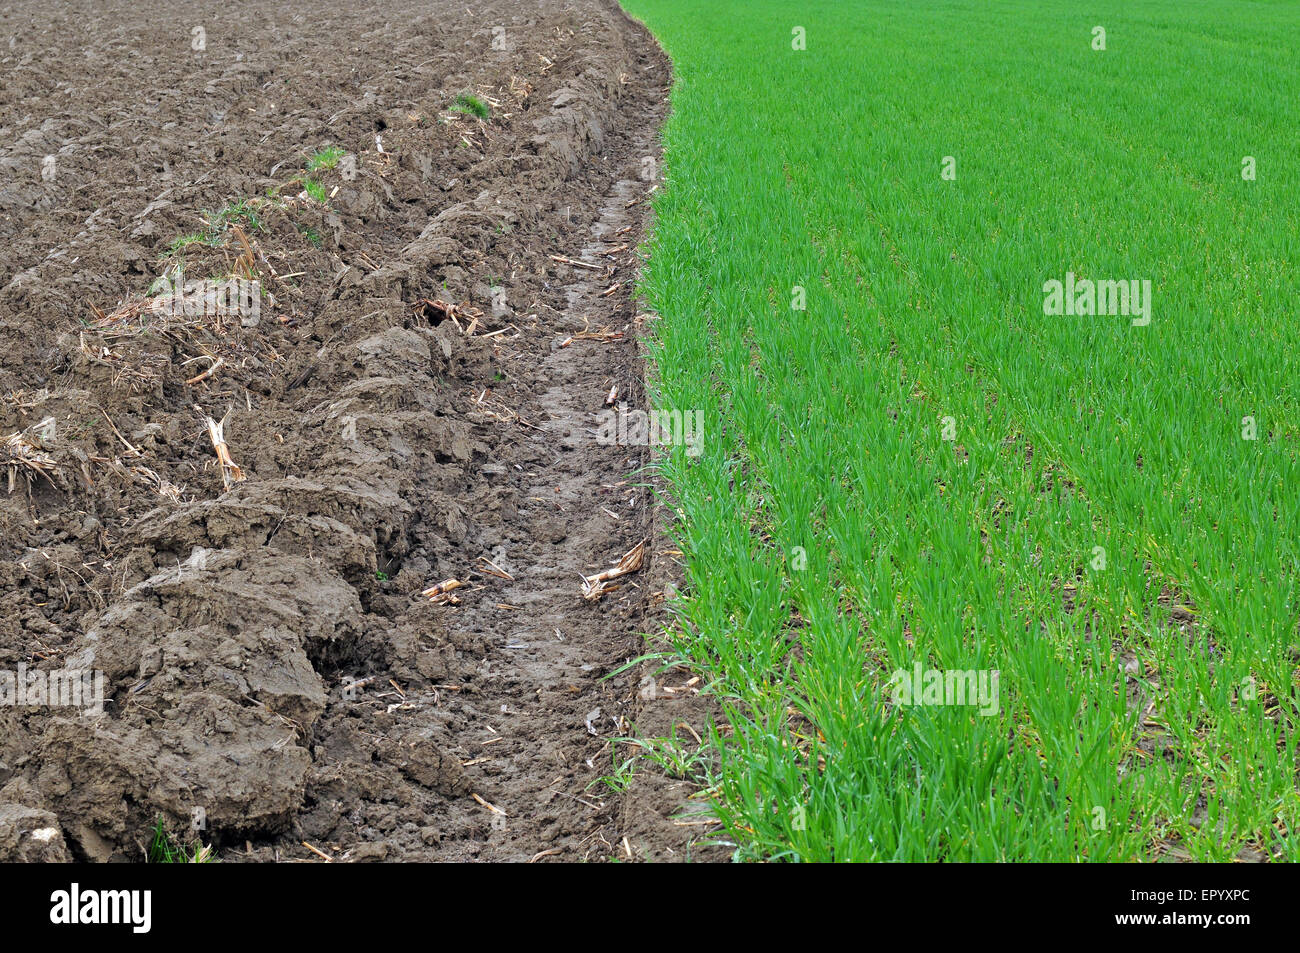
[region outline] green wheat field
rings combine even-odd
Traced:
[[[705,781],[739,859],[1124,861],[1296,859],[1300,515],[1300,275],[1300,3],[1211,0],[1071,3],[974,0],[797,3],[790,0],[624,0],[671,55],[675,77],[643,294],[657,318],[650,347],[654,407],[702,413],[702,453],[667,447],[660,469],[687,575],[668,630],[672,658],[700,672],[721,707],[712,740],[720,756]]]

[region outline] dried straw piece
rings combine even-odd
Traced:
[[[514,581],[514,577],[484,555],[477,558],[484,564],[479,570],[485,574],[494,576],[509,581]]]
[[[487,801],[476,793],[470,794],[474,800],[493,814],[504,817],[507,816],[507,812]]]
[[[218,369],[224,364],[224,358],[218,357],[213,362],[207,369],[198,375],[186,380],[185,384],[191,386],[201,382],[213,376]]]
[[[59,464],[21,432],[16,432],[9,436],[0,448],[3,452],[0,456],[0,466],[8,469],[8,491],[11,495],[15,487],[18,472],[24,472],[30,482],[34,475],[43,476],[52,486],[56,486],[54,476],[59,470]]]
[[[463,583],[455,579],[447,579],[423,591],[421,594],[437,604],[459,604],[459,598],[451,594],[452,590],[462,587]]]
[[[210,416],[205,418],[210,438],[221,467],[223,482],[227,491],[233,483],[244,481],[245,475],[242,470],[232,459],[224,434],[224,427],[230,413],[229,409],[220,422],[214,421]]]
[[[576,267],[612,274],[614,269],[605,265],[586,262],[559,255],[551,255],[550,258],[555,261],[572,267]]]
[[[443,319],[450,319],[460,332],[472,336],[484,314],[480,311],[463,304],[457,305],[438,299],[421,298],[411,307],[417,314],[437,323]],[[468,328],[462,326],[461,320],[469,321]]]
[[[582,594],[586,600],[595,601],[607,592],[619,588],[610,584],[613,580],[638,571],[643,567],[647,541],[642,540],[620,559],[617,565],[592,576],[583,576]]]

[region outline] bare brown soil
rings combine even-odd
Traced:
[[[645,665],[608,677],[644,649],[671,565],[644,474],[649,449],[601,444],[595,430],[612,388],[632,408],[645,406],[634,287],[670,76],[652,38],[608,0],[365,3],[173,4],[17,1],[0,12],[0,667],[104,672],[102,714],[45,705],[0,706],[0,859],[141,860],[154,823],[213,846],[221,860],[699,859],[723,853],[700,845],[711,825],[674,819],[694,790],[684,780],[642,779],[627,793],[598,780],[612,772],[611,741],[645,725],[704,724],[686,675],[663,674],[648,693]],[[155,281],[183,259],[185,278],[256,277],[264,291],[258,315],[159,316]],[[610,567],[643,540],[647,564],[597,601],[582,598],[582,577]],[[326,201],[306,193],[307,157],[329,144],[347,153],[336,167],[311,172]],[[449,109],[461,93],[490,105],[488,121]],[[233,469],[220,466],[207,420],[221,421]],[[442,601],[421,593],[451,578],[463,584]],[[169,255],[178,237],[204,238]]]

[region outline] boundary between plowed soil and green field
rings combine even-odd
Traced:
[[[1294,291],[1285,276],[1296,255],[1298,161],[1292,145],[1300,83],[1290,59],[1300,34],[1295,4],[1257,4],[1246,20],[1228,2],[1101,4],[1084,16],[1064,3],[826,4],[624,0],[664,44],[676,73],[644,293],[659,317],[650,346],[655,406],[701,416],[700,455],[684,440],[661,459],[687,579],[669,635],[680,659],[702,673],[722,705],[715,807],[740,858],[953,860],[1295,859],[1297,569],[1300,520]],[[1150,317],[1049,315],[1043,285],[1066,277],[1150,281]]]

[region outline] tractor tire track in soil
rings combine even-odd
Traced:
[[[649,583],[670,573],[644,477],[649,448],[607,445],[595,436],[611,388],[632,408],[645,404],[633,290],[669,81],[668,63],[649,35],[608,0],[543,0],[525,12],[504,0],[466,5],[388,0],[351,12],[331,4],[195,5],[180,18],[161,2],[45,5],[23,0],[0,13],[0,441],[0,480],[13,480],[0,494],[0,670],[98,670],[105,678],[102,714],[38,703],[0,707],[0,859],[141,860],[154,823],[213,845],[222,860],[560,860],[692,856],[703,827],[672,825],[689,785],[643,786],[633,803],[597,781],[611,771],[611,743],[642,715],[641,668],[607,677],[639,654],[662,600]],[[256,315],[162,316],[144,306],[183,259],[185,277],[255,275],[264,289]],[[582,599],[580,576],[608,568],[643,540],[648,564],[595,602]],[[241,481],[219,465],[205,419],[220,420]],[[307,157],[327,143],[347,153],[337,166],[306,170]],[[464,93],[491,105],[488,122],[448,108]],[[447,578],[463,584],[442,601],[422,594]]]

